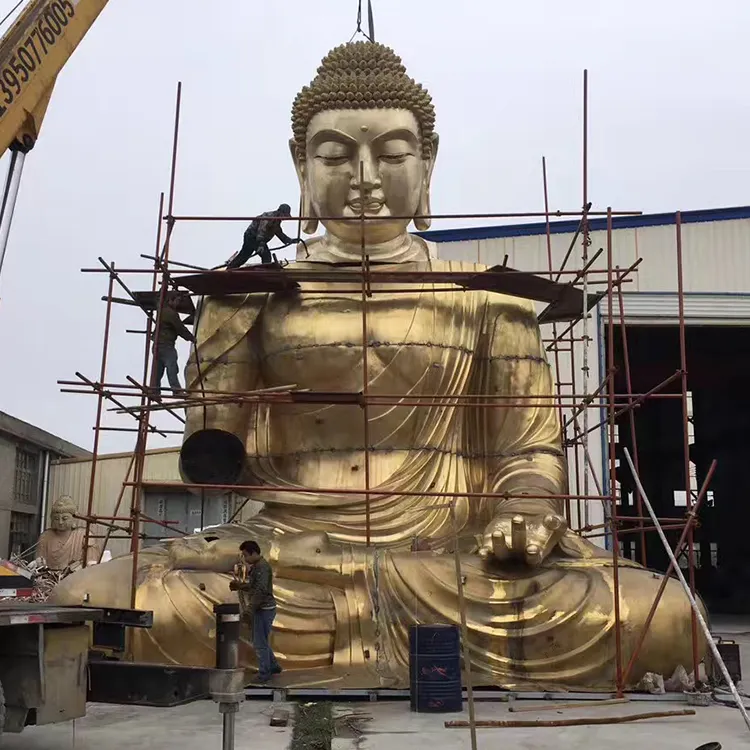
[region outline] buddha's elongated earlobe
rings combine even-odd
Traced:
[[[423,232],[431,227],[431,219],[430,186],[439,144],[439,138],[437,133],[433,134],[427,156],[423,160],[423,167],[424,171],[417,213],[421,218],[416,218],[414,222],[416,229]]]
[[[431,215],[430,192],[429,184],[424,183],[422,187],[417,212],[419,218],[415,218],[414,223],[417,230],[424,231],[430,228],[431,224],[431,219],[428,217]]]
[[[304,155],[300,155],[296,141],[293,137],[289,142],[289,147],[294,163],[300,187],[301,195],[301,205],[302,215],[308,218],[302,222],[302,232],[306,234],[314,234],[318,228],[318,220],[315,216],[315,211],[312,205],[311,197],[307,188],[306,175],[306,162]]]
[[[309,217],[302,222],[302,231],[306,234],[314,234],[318,229],[318,220],[315,216],[315,210],[312,205],[309,195],[309,191],[304,187],[301,188],[301,198],[302,216]]]

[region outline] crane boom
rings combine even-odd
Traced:
[[[0,273],[2,268],[26,153],[31,150],[36,142],[50,100],[57,76],[93,23],[107,4],[108,0],[30,0],[0,41],[0,157],[10,148],[12,156],[0,203]]]
[[[37,138],[57,76],[109,0],[31,0],[0,41],[0,157],[9,148],[26,152],[32,148]]]

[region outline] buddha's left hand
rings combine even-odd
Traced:
[[[484,558],[493,557],[499,561],[511,559],[521,560],[532,566],[539,565],[561,541],[567,530],[567,524],[565,518],[553,512],[535,514],[513,512],[497,514],[485,531],[479,553]]]

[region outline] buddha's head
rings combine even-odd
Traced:
[[[57,532],[63,532],[68,531],[74,527],[74,515],[77,511],[77,503],[69,496],[62,495],[52,505],[50,521],[52,529]]]
[[[355,42],[337,47],[324,58],[315,79],[297,95],[293,105],[293,136],[290,145],[301,187],[303,215],[311,217],[358,217],[365,213],[365,241],[369,244],[384,243],[403,235],[413,216],[430,214],[430,183],[438,146],[438,137],[434,130],[435,115],[430,94],[406,74],[400,58],[389,48],[374,42]],[[360,222],[323,218],[322,222],[329,232],[345,242],[360,243],[362,228]],[[318,224],[316,218],[302,226],[305,233],[315,233]],[[416,228],[423,230],[429,227],[429,219],[415,219]]]

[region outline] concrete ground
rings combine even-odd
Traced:
[[[478,749],[485,750],[508,748],[515,750],[559,750],[583,748],[615,750],[631,750],[635,748],[658,748],[662,750],[693,750],[706,742],[717,741],[727,750],[750,746],[750,735],[737,709],[714,706],[696,709],[696,715],[623,724],[553,728],[504,728],[478,729]],[[470,748],[469,729],[443,729],[443,720],[455,717],[410,714],[406,705],[374,704],[374,719],[361,746],[362,750],[390,750],[407,747],[411,750],[462,750]],[[506,704],[478,704],[477,718],[493,720],[552,720],[587,717],[619,716],[650,711],[680,710],[684,705],[659,702],[611,707],[520,713],[510,713]]]
[[[73,723],[29,728],[19,735],[6,735],[0,742],[3,750],[121,750],[144,747],[154,750],[208,750],[221,747],[222,725],[217,706],[209,700],[171,709],[159,709],[90,705],[86,717]],[[478,748],[488,750],[503,747],[525,750],[562,750],[566,748],[606,748],[610,750],[657,747],[661,750],[693,750],[705,743],[719,741],[725,750],[750,747],[750,735],[737,708],[715,705],[697,709],[695,716],[650,720],[634,723],[555,728],[478,729]],[[365,731],[357,743],[351,732],[336,742],[334,750],[457,750],[470,748],[469,730],[444,728],[444,720],[468,718],[465,711],[463,715],[413,714],[407,700],[338,704],[337,712],[359,711],[371,718],[359,726]],[[621,716],[626,714],[684,709],[686,705],[661,700],[595,708],[584,704],[573,710],[511,713],[506,702],[477,702],[477,718],[488,720],[550,720],[587,717]],[[246,701],[237,716],[236,750],[287,750],[291,737],[291,728],[271,728],[269,723],[272,710],[283,705],[264,701]],[[714,633],[739,642],[746,685],[750,684],[750,622],[745,618],[723,618],[713,624]],[[544,703],[524,700],[521,705],[544,707]]]
[[[169,709],[139,708],[104,705],[89,705],[86,717],[72,722],[44,727],[29,727],[19,735],[4,735],[0,743],[2,750],[134,750],[141,748],[152,750],[209,750],[222,747],[222,722],[217,705],[210,701],[203,701]],[[236,717],[236,749],[251,748],[261,750],[287,750],[291,737],[291,727],[278,729],[269,726],[270,715],[273,704],[269,702],[246,702]]]
[[[221,747],[221,722],[216,705],[206,701],[172,709],[154,709],[91,705],[88,717],[69,724],[29,728],[20,735],[6,735],[1,742],[3,750],[119,750],[147,747],[151,750],[207,750]],[[606,748],[610,750],[657,747],[661,750],[693,750],[702,744],[718,740],[726,750],[750,746],[750,735],[737,709],[713,706],[696,709],[696,715],[626,724],[556,728],[478,729],[478,748],[488,750],[502,747],[527,750],[563,750],[567,748]],[[471,748],[468,729],[445,729],[444,720],[468,718],[464,715],[432,715],[411,713],[408,701],[381,701],[374,703],[340,705],[343,711],[356,709],[372,718],[360,726],[365,730],[358,743],[351,734],[335,742],[334,750],[395,750],[402,747],[411,750],[460,750]],[[287,750],[291,737],[291,727],[279,729],[268,726],[273,703],[248,701],[242,706],[237,719],[236,750]],[[477,719],[509,720],[558,719],[684,709],[684,704],[641,702],[629,705],[556,711],[509,713],[507,703],[477,703]]]

